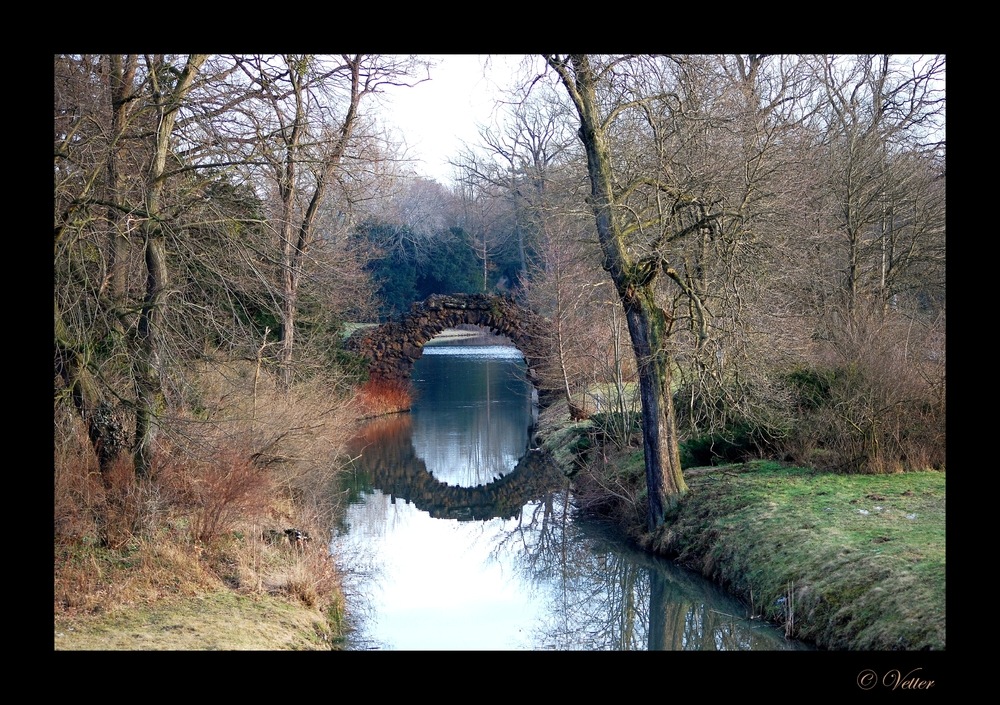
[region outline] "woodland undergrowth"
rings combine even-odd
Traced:
[[[318,377],[283,392],[270,377],[246,365],[206,365],[196,372],[185,412],[164,419],[151,474],[138,479],[130,458],[124,455],[101,472],[79,416],[57,399],[55,410],[54,476],[55,616],[106,615],[160,600],[228,590],[243,594],[277,596],[320,611],[336,623],[342,616],[341,582],[328,552],[328,534],[338,502],[331,488],[342,446],[348,440],[357,416],[352,388],[344,381]]]

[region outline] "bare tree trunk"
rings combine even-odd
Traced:
[[[117,334],[124,335],[125,329],[118,314],[126,304],[128,241],[122,232],[128,229],[129,220],[120,206],[126,191],[126,181],[123,171],[124,138],[132,108],[134,83],[138,60],[136,55],[112,55],[101,58],[107,74],[109,104],[101,107],[110,108],[110,128],[107,151],[102,160],[107,182],[103,186],[107,228],[106,267],[97,290],[102,309],[112,313],[102,318],[99,325],[114,328]],[[85,336],[78,336],[67,322],[56,300],[54,311],[56,365],[57,371],[70,393],[74,406],[84,422],[102,473],[106,472],[116,458],[130,449],[130,441],[122,403],[112,394],[107,394],[89,365],[93,358],[93,349]]]
[[[283,265],[280,337],[281,345],[279,351],[279,368],[281,376],[281,383],[284,389],[289,389],[292,383],[293,355],[295,340],[295,317],[297,309],[298,278],[294,273],[302,253],[295,253],[295,247],[290,233],[291,223],[286,219],[283,237]],[[287,210],[291,212],[290,203]]]
[[[117,457],[129,449],[127,430],[120,415],[112,404],[106,400],[94,375],[87,366],[86,344],[74,339],[56,303],[54,311],[54,333],[57,370],[71,395],[74,406],[86,425],[88,437],[92,445],[102,473],[106,471]]]
[[[359,119],[359,108],[362,98],[373,89],[362,77],[364,55],[344,56],[342,69],[350,79],[350,92],[342,122],[338,125],[326,125],[320,129],[331,131],[317,141],[323,151],[319,154],[307,154],[303,142],[310,119],[309,106],[316,98],[309,93],[316,90],[308,73],[309,62],[303,57],[287,57],[289,90],[295,104],[294,112],[290,117],[288,135],[283,146],[285,153],[279,180],[283,219],[281,226],[284,274],[281,316],[279,363],[283,388],[288,389],[292,382],[296,319],[300,284],[307,254],[316,239],[315,224],[318,212],[336,171],[341,165]],[[313,173],[315,177],[301,220],[295,226],[298,200],[303,194],[298,182],[298,165],[304,163],[315,162]],[[280,114],[279,99],[274,97],[275,112]]]
[[[107,163],[109,201],[121,197],[125,190],[125,182],[119,165],[122,140],[126,130],[133,96],[134,82],[138,64],[138,55],[113,55],[108,56],[111,106],[112,143],[110,147]],[[109,294],[113,305],[120,303],[126,288],[126,267],[129,245],[127,237],[123,233],[123,229],[127,234],[132,222],[131,217],[119,212],[115,207],[108,207],[109,236],[106,277],[100,292]]]
[[[562,297],[562,283],[558,280],[556,294],[555,331],[558,362],[568,409],[575,420],[577,415],[574,411],[574,406],[566,361],[567,360],[566,345],[564,330],[564,313]]]
[[[591,187],[590,204],[594,214],[606,272],[610,273],[626,313],[631,340],[638,367],[642,417],[642,429],[648,500],[648,527],[652,530],[662,525],[668,510],[672,508],[687,489],[681,470],[671,390],[671,358],[665,345],[670,322],[665,311],[656,304],[654,285],[660,261],[634,260],[627,250],[623,228],[616,218],[611,156],[596,94],[596,82],[587,55],[573,55],[565,59],[553,56],[546,56],[548,64],[557,71],[578,112],[581,124],[579,136],[586,150]]]
[[[137,329],[137,354],[132,367],[137,391],[137,402],[135,440],[133,450],[136,474],[141,477],[147,475],[150,469],[157,428],[157,418],[164,405],[164,396],[160,380],[161,365],[160,352],[157,340],[159,323],[166,305],[165,296],[169,282],[161,218],[162,197],[165,185],[164,174],[176,115],[207,55],[189,55],[185,68],[178,77],[175,87],[164,92],[156,79],[163,61],[147,57],[153,87],[153,99],[158,118],[155,136],[155,147],[146,182],[147,192],[145,205],[146,209],[143,231],[145,241],[146,289]]]
[[[663,523],[667,511],[675,507],[680,497],[687,489],[681,469],[671,386],[671,359],[664,346],[668,322],[664,313],[652,300],[653,291],[649,288],[630,300],[623,299],[631,339],[637,362],[642,413],[643,445],[649,508],[649,529],[654,529]]]

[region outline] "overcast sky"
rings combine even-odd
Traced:
[[[455,55],[431,55],[438,65],[430,71],[431,79],[413,87],[394,89],[384,95],[387,115],[383,118],[402,135],[412,157],[420,161],[414,165],[418,172],[446,184],[451,182],[453,168],[446,162],[457,157],[465,143],[474,144],[478,141],[479,127],[493,122],[496,111],[496,102],[501,91],[511,86],[516,80],[523,55]]]

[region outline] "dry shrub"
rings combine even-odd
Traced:
[[[295,598],[305,605],[311,607],[323,607],[336,601],[341,589],[339,576],[327,547],[323,542],[312,541],[298,548],[291,549],[297,553],[297,558],[289,565],[269,578],[269,589],[274,592],[280,592]]]
[[[819,467],[843,472],[888,473],[944,467],[946,454],[943,320],[920,321],[874,307],[858,307],[849,314],[840,311],[823,365],[827,372],[823,399],[805,418],[799,429],[798,452],[809,452],[808,461]]]
[[[78,415],[57,403],[55,411],[54,460],[54,531],[57,540],[71,540],[96,534],[95,518],[97,506],[103,501],[103,489],[97,459]]]
[[[297,383],[289,390],[283,390],[275,376],[248,363],[203,366],[192,383],[198,388],[198,413],[177,424],[177,443],[189,443],[196,446],[246,446],[257,462],[268,467],[279,467],[294,475],[316,465],[329,466],[328,460],[338,452],[356,417],[350,407],[352,390],[346,380],[332,376],[316,377]],[[195,447],[188,452],[201,453]]]
[[[151,536],[157,527],[161,512],[159,488],[154,481],[136,478],[132,457],[120,455],[103,472],[105,493],[103,506],[99,507],[98,522],[98,532],[102,545],[116,550],[143,536]]]
[[[357,395],[355,402],[359,417],[368,418],[404,411],[411,408],[412,401],[408,384],[404,382],[375,379],[370,379],[362,386]]]
[[[586,461],[582,463],[574,477],[573,497],[575,506],[586,515],[603,519],[609,519],[619,525],[629,527],[642,527],[646,525],[647,507],[645,472],[641,453],[617,448],[612,445],[599,445],[589,453]]]
[[[328,491],[341,449],[351,435],[356,417],[348,406],[351,391],[340,380],[314,378],[283,392],[268,373],[249,364],[210,365],[192,372],[175,386],[172,415],[163,417],[149,480],[138,481],[129,458],[120,458],[101,473],[84,426],[71,407],[56,405],[55,423],[56,610],[112,611],[140,600],[153,600],[164,595],[218,588],[220,584],[251,592],[262,589],[272,574],[280,574],[280,590],[310,605],[326,602],[338,585],[325,541],[312,540],[302,550],[287,544],[269,545],[260,537],[268,531],[296,527],[318,538],[332,526],[336,494]]]
[[[250,363],[228,363],[203,366],[188,384],[198,393],[188,393],[197,403],[198,413],[173,422],[172,441],[176,457],[201,459],[199,464],[221,456],[221,448],[241,449],[243,456],[271,479],[275,498],[289,497],[305,505],[309,512],[323,521],[329,519],[332,508],[317,509],[333,474],[338,470],[337,461],[357,419],[350,402],[353,391],[346,379],[327,375],[298,382],[286,391],[281,388],[276,377]],[[227,464],[240,460],[238,454],[226,457]]]
[[[150,534],[156,527],[162,507],[157,486],[153,482],[137,479],[132,460],[127,454],[116,457],[101,471],[80,417],[65,409],[56,409],[56,439],[54,451],[54,511],[55,535],[57,540],[74,540],[86,537],[94,538],[103,546],[116,549],[135,541],[139,536]]]
[[[236,528],[238,524],[264,516],[274,500],[275,486],[271,475],[253,462],[245,449],[227,447],[219,449],[211,458],[167,458],[156,476],[169,489],[172,499],[190,511],[189,525],[192,538],[199,543],[208,544]]]

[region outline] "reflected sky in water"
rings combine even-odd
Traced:
[[[345,574],[350,615],[357,628],[349,644],[352,649],[432,650],[778,650],[802,648],[772,628],[746,619],[747,608],[701,577],[621,544],[593,525],[574,520],[569,483],[542,454],[527,451],[532,420],[531,389],[523,379],[523,361],[516,349],[458,339],[443,347],[428,347],[413,369],[416,399],[412,412],[372,423],[357,437],[352,453],[358,457],[346,482],[352,501],[330,547]]]

